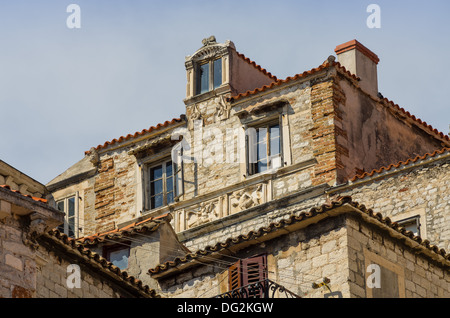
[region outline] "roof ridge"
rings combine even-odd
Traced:
[[[65,234],[56,229],[53,229],[47,233],[49,237],[58,240],[62,244],[68,248],[75,250],[81,254],[81,256],[93,261],[94,261],[103,268],[109,271],[117,276],[121,280],[129,284],[152,297],[159,298],[161,296],[157,294],[155,290],[146,285],[143,285],[142,281],[128,274],[128,272],[122,270],[106,259],[97,253],[94,252],[87,248],[76,240],[70,238]]]
[[[332,209],[343,205],[348,204],[359,210],[363,213],[375,219],[405,236],[415,241],[426,248],[442,256],[447,260],[450,260],[450,256],[444,249],[440,249],[436,246],[431,244],[428,240],[424,240],[419,236],[414,235],[411,231],[408,231],[397,223],[391,221],[390,217],[384,217],[379,213],[374,213],[373,209],[368,209],[363,205],[352,200],[351,196],[344,196],[332,201],[310,209],[306,212],[302,212],[297,215],[291,215],[289,218],[283,219],[275,223],[270,223],[268,226],[262,227],[256,230],[252,230],[246,234],[242,234],[236,237],[227,238],[224,242],[219,242],[212,246],[207,246],[203,249],[187,254],[183,258],[178,257],[171,261],[166,262],[148,270],[149,274],[156,274],[189,262],[198,259],[198,258],[215,252],[219,252],[239,243],[260,237],[266,234],[291,224],[305,220],[319,214],[325,213]]]
[[[374,169],[370,172],[363,172],[362,174],[358,174],[351,178],[349,181],[354,182],[359,179],[363,179],[367,177],[371,177],[375,175],[375,174],[379,174],[385,172],[385,171],[389,171],[394,168],[398,168],[401,166],[405,166],[411,163],[415,163],[420,160],[423,160],[435,157],[442,154],[446,152],[450,152],[450,147],[446,147],[436,150],[432,153],[426,153],[421,156],[419,155],[413,158],[409,158],[404,161],[399,161],[395,164],[391,164],[387,166],[383,166],[377,169]]]
[[[88,245],[92,246],[102,242],[106,239],[115,239],[134,234],[137,232],[150,231],[152,232],[157,230],[162,223],[166,222],[166,218],[171,216],[170,214],[166,214],[158,217],[150,217],[145,219],[141,221],[134,222],[123,227],[108,231],[104,232],[99,232],[95,234],[75,239],[78,242],[83,245]],[[154,221],[155,225],[148,227],[146,224]]]
[[[101,144],[95,147],[93,147],[94,150],[99,150],[107,147],[111,145],[125,141],[134,138],[136,138],[145,134],[153,131],[158,130],[164,127],[167,127],[176,123],[182,122],[184,120],[183,116],[178,117],[180,118],[174,118],[170,121],[168,120],[163,123],[159,123],[155,126],[152,126],[147,129],[144,129],[140,131],[135,132],[134,134],[130,134],[116,138],[110,141],[107,141],[103,144]],[[92,150],[93,149],[91,147],[91,150],[85,151],[85,154],[90,154]]]
[[[271,78],[276,81],[277,79],[277,77],[265,69],[254,61],[250,59],[243,54],[237,51],[236,52],[237,56],[241,58],[247,62],[248,63],[252,65],[260,71]]]
[[[434,128],[430,125],[423,121],[419,118],[404,109],[397,104],[390,100],[386,98],[383,98],[382,101],[388,104],[388,105],[401,112],[409,118],[423,126],[428,129],[433,133],[448,141],[450,141],[450,136],[443,133]]]
[[[289,76],[284,79],[279,79],[269,84],[267,84],[261,87],[256,88],[253,90],[249,90],[245,92],[227,98],[227,101],[233,102],[245,97],[256,94],[260,92],[263,92],[274,87],[287,83],[294,80],[308,76],[318,72],[331,66],[335,67],[347,75],[351,77],[355,80],[359,80],[360,78],[350,72],[343,66],[338,62],[331,60],[333,59],[328,58],[325,62],[318,66],[302,73],[299,73],[292,76]]]

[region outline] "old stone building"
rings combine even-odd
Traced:
[[[143,297],[147,298],[159,297],[156,292],[135,278],[122,271],[110,262],[54,229],[64,222],[64,213],[50,206],[46,199],[35,197],[29,194],[24,194],[8,185],[1,185],[0,190],[0,298],[93,298],[97,297],[108,298],[128,297],[137,298]],[[45,189],[35,181],[8,165],[3,164],[13,176],[16,184],[21,180],[19,189]]]
[[[203,46],[185,60],[187,80],[185,104],[179,117],[94,147],[87,151],[84,158],[46,185],[49,202],[65,213],[65,224],[59,229],[82,245],[96,250],[114,263],[124,264],[127,270],[166,297],[212,297],[254,281],[248,279],[248,262],[258,255],[255,278],[268,279],[287,288],[296,296],[324,296],[323,288],[306,292],[309,287],[327,277],[331,283],[322,283],[345,297],[448,297],[449,239],[449,157],[450,139],[380,94],[378,90],[377,55],[355,40],[337,46],[334,55],[324,54],[324,62],[315,68],[281,80],[236,50],[233,42],[217,43],[213,36],[202,41]],[[371,261],[382,267],[382,284],[396,284],[380,289],[369,288],[365,278]],[[134,235],[146,221],[162,220],[173,229],[156,234],[146,230],[146,237],[138,239]],[[108,256],[111,245],[128,241],[128,250]],[[412,232],[399,230],[398,223]],[[156,245],[147,251],[147,244]]]

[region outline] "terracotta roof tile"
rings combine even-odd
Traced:
[[[162,224],[171,220],[171,214],[166,214],[161,216],[155,217],[150,217],[140,221],[132,223],[124,227],[105,232],[99,233],[92,235],[76,239],[76,241],[83,245],[87,245],[91,246],[96,245],[105,241],[111,240],[115,240],[128,237],[132,235],[140,233],[153,232],[157,230],[160,226]]]
[[[49,202],[45,199],[36,197],[29,195],[22,194],[20,191],[16,190],[12,190],[10,186],[8,185],[0,185],[0,187],[10,190],[10,191],[32,199],[35,201],[44,203],[48,203]]]
[[[374,169],[370,172],[365,172],[361,174],[357,175],[350,179],[351,182],[353,182],[380,174],[397,168],[406,166],[413,163],[435,157],[442,154],[446,153],[450,153],[450,148],[446,148],[441,149],[437,150],[432,153],[427,153],[421,156],[417,156],[414,158],[410,158],[404,161],[399,161],[398,163],[387,166],[380,167],[379,169]]]
[[[394,109],[395,110],[400,112],[407,117],[411,119],[417,123],[421,126],[425,128],[431,133],[435,134],[444,139],[447,141],[450,141],[450,136],[446,135],[434,128],[430,125],[413,115],[409,112],[402,108],[397,104],[396,104],[392,101],[388,100],[387,98],[383,98],[383,102],[388,106]]]
[[[308,76],[314,74],[327,68],[333,66],[347,75],[351,77],[356,80],[359,80],[359,78],[353,74],[352,74],[343,66],[338,62],[328,60],[318,67],[302,73],[297,74],[291,77],[287,77],[285,80],[278,79],[269,85],[265,85],[259,88],[255,88],[254,90],[238,94],[239,95],[229,97],[227,100],[231,102],[237,101],[237,100],[263,92],[277,86]]]
[[[149,269],[149,274],[155,275],[180,266],[180,265],[190,263],[200,259],[205,256],[209,256],[215,253],[223,252],[235,245],[257,239],[295,223],[301,222],[321,214],[326,215],[328,211],[343,205],[348,204],[357,209],[362,213],[368,216],[375,221],[387,226],[406,238],[410,238],[425,248],[443,257],[446,261],[450,261],[450,254],[447,254],[445,250],[431,244],[428,240],[424,240],[418,236],[414,235],[411,231],[408,231],[397,223],[392,221],[387,217],[384,218],[381,213],[374,213],[372,209],[368,209],[357,202],[352,201],[351,197],[346,196],[330,203],[315,207],[306,212],[303,212],[297,215],[293,215],[276,223],[272,223],[266,227],[262,227],[255,231],[251,231],[244,235],[239,235],[238,237],[230,238],[216,244],[186,255],[182,258],[176,258],[172,261],[169,261],[158,265],[154,268]]]
[[[129,134],[125,136],[122,136],[116,139],[111,140],[106,142],[102,145],[97,145],[99,146],[93,148],[96,150],[99,150],[115,144],[118,143],[134,138],[136,138],[143,135],[160,129],[180,122],[185,121],[184,120],[183,116],[179,118],[175,118],[169,121],[165,121],[164,123],[160,123],[147,129],[142,129],[144,130],[136,132],[133,134]],[[90,149],[89,151],[85,151],[85,154],[89,154],[91,151]]]
[[[135,278],[134,276],[130,276],[127,272],[122,270],[98,254],[92,251],[76,240],[70,238],[66,235],[55,229],[47,233],[47,237],[51,239],[55,242],[59,243],[67,249],[78,253],[79,256],[84,258],[91,262],[101,266],[104,270],[109,272],[113,274],[116,279],[132,286],[148,297],[161,298],[154,289],[149,288],[149,286],[143,284],[140,280]]]
[[[283,80],[277,80],[272,83],[253,90],[238,94],[238,95],[227,98],[227,101],[231,102],[231,103],[246,97],[254,95],[271,89],[275,87],[313,74],[332,66],[335,67],[343,73],[349,76],[355,80],[360,80],[358,77],[350,72],[343,66],[338,62],[334,61],[333,57],[331,57],[318,67],[304,72],[300,74],[297,74],[292,77],[288,77]],[[400,113],[406,117],[411,119],[420,126],[424,127],[430,133],[436,135],[445,140],[450,142],[450,137],[439,131],[420,119],[415,116],[411,114],[403,108],[391,101],[386,98],[383,98],[382,101],[386,106]]]
[[[261,67],[261,66],[257,64],[253,61],[251,60],[243,54],[242,53],[236,52],[238,56],[239,57],[246,61],[248,63],[252,65],[260,71],[270,77],[275,81],[277,80],[277,77],[273,75],[265,69]]]

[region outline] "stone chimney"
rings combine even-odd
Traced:
[[[349,71],[357,76],[361,79],[360,86],[364,91],[375,97],[378,95],[377,65],[379,61],[378,56],[356,40],[353,40],[346,43],[339,45],[335,48],[335,52],[338,58],[338,62]]]

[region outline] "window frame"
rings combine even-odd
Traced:
[[[416,229],[417,232],[411,231],[412,232],[417,236],[421,236],[421,219],[420,215],[416,215],[409,217],[396,221],[397,224],[403,227],[408,230],[407,226],[415,223]]]
[[[277,119],[272,119],[267,121],[251,124],[247,124],[245,128],[245,135],[246,167],[246,175],[249,176],[257,175],[275,170],[284,166],[285,165],[284,158],[283,128],[282,115],[279,115]],[[258,171],[258,150],[258,129],[266,129],[265,143],[266,153],[265,159],[267,160],[265,171]],[[270,148],[271,141],[270,128],[274,126],[278,126],[278,138],[279,152],[276,157],[272,153]],[[272,164],[275,157],[279,158],[279,164],[276,168]],[[256,136],[249,133],[250,129],[256,129]]]
[[[127,267],[123,268],[118,267],[122,270],[124,270],[128,269],[131,249],[131,242],[127,241],[119,243],[115,244],[109,245],[104,245],[102,248],[102,256],[107,260],[112,263],[111,259],[110,257],[111,253],[122,250],[127,250]]]
[[[223,56],[213,58],[198,62],[195,68],[195,95],[200,95],[214,90],[220,87],[223,83]],[[203,86],[201,85],[202,81],[201,72],[203,66],[208,65],[208,78],[207,80],[208,86],[206,90],[202,90]],[[216,72],[216,62],[220,60],[220,72]],[[216,75],[220,76],[220,84],[216,85],[215,81]]]
[[[65,213],[64,218],[64,223],[58,226],[58,230],[65,234],[69,237],[74,238],[78,238],[80,234],[81,228],[80,230],[79,213],[79,196],[77,191],[77,193],[70,195],[55,201],[56,207],[58,210]],[[69,202],[72,198],[74,202],[73,207],[73,214],[72,217],[69,213]],[[73,235],[70,234],[70,222],[73,218]],[[61,210],[59,206],[60,203],[63,203],[63,209]]]
[[[160,208],[166,206],[170,203],[174,202],[175,197],[174,184],[173,185],[174,179],[174,175],[173,162],[171,158],[167,158],[163,160],[146,165],[146,176],[147,174],[146,183],[146,207],[148,210],[152,210]],[[162,187],[163,191],[161,192],[163,199],[162,205],[158,206],[152,206],[152,197],[155,197],[160,193],[152,195],[151,186],[152,182],[151,170],[161,166],[162,168],[162,174],[161,178],[162,182]],[[172,191],[167,191],[167,168],[169,162],[172,169],[172,173],[170,177],[172,180]],[[173,198],[171,202],[168,202],[167,197],[168,193],[173,193]]]
[[[184,193],[184,177],[183,146],[181,142],[175,145],[162,156],[155,160],[144,162],[142,162],[143,171],[142,176],[143,188],[142,186],[143,200],[143,211],[149,211],[161,208],[179,200],[179,199]],[[163,165],[163,205],[156,207],[152,207],[152,197],[154,197],[151,192],[151,185],[152,181],[151,174],[151,169],[155,168],[162,165]],[[172,171],[172,191],[167,191],[167,177],[166,179],[167,165],[171,161]],[[167,200],[167,195],[169,192],[173,192],[173,200],[169,202]]]

